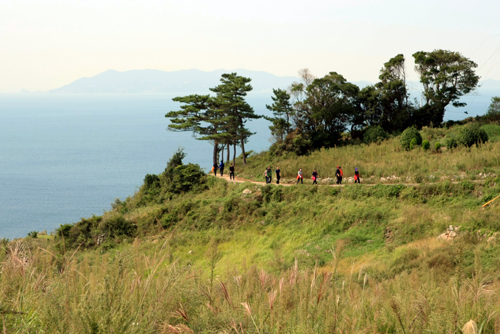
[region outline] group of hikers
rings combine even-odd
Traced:
[[[214,172],[214,176],[217,176],[217,169],[219,169],[221,177],[223,176],[225,165],[223,161],[221,160],[220,164],[218,166],[215,162],[212,168],[212,172]],[[229,173],[230,179],[234,180],[234,166],[232,163],[229,168]]]
[[[336,174],[337,184],[342,184],[343,174],[344,176],[341,166],[337,166]],[[264,171],[264,175],[266,179],[266,184],[270,184],[272,181],[272,174],[271,167],[269,167]],[[303,184],[303,180],[304,176],[303,172],[300,167],[297,176],[297,180],[296,184],[300,183]],[[314,184],[318,184],[317,182],[319,175],[316,169],[314,169],[311,178]],[[360,183],[360,174],[358,168],[355,168],[354,179],[355,183]],[[279,184],[281,176],[281,171],[279,167],[276,167],[275,173],[276,175],[276,183]]]
[[[225,166],[223,161],[221,160],[220,164],[215,163],[212,168],[212,172],[214,172],[214,176],[218,175],[217,174],[217,169],[219,169],[221,177],[223,176]],[[264,176],[266,180],[266,184],[272,183],[272,175],[273,173],[270,166],[264,170]],[[341,166],[337,166],[337,169],[335,174],[337,179],[336,184],[342,184],[342,181],[344,174]],[[276,167],[275,173],[276,177],[276,184],[280,184],[281,175],[281,171],[279,167]],[[360,183],[360,179],[361,177],[357,166],[354,173],[354,183]],[[297,180],[296,184],[300,183],[303,184],[303,172],[300,167],[297,176]],[[315,168],[311,177],[313,181],[313,184],[318,184],[317,182],[319,175]],[[229,168],[229,175],[230,179],[234,180],[234,166],[232,163]]]

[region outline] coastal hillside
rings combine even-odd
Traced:
[[[87,217],[75,224],[63,225],[50,235],[34,232],[24,239],[2,241],[0,289],[2,293],[3,324],[8,332],[95,333],[104,332],[139,333],[381,333],[466,332],[467,328],[481,328],[481,333],[497,333],[500,329],[499,309],[500,263],[500,204],[499,149],[492,126],[490,133],[491,141],[466,148],[431,150],[415,147],[410,151],[398,149],[401,137],[397,136],[372,144],[331,148],[300,157],[290,155],[272,158],[265,152],[249,157],[245,169],[237,159],[237,179],[249,178],[250,182],[233,182],[206,174],[179,151],[169,160],[165,171],[157,175],[147,175],[141,188],[133,197],[113,203],[113,209],[100,216]],[[289,186],[261,185],[262,169],[267,165],[280,165],[285,180],[293,179],[299,165],[306,170],[317,167],[323,180],[318,185],[306,184]],[[332,171],[340,161],[347,172],[359,166],[363,178],[361,184],[331,185]],[[450,136],[453,129],[423,129],[422,136],[436,142]]]

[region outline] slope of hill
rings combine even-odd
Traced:
[[[206,72],[194,69],[168,72],[157,70],[135,70],[120,72],[113,70],[109,70],[89,78],[82,78],[62,87],[50,91],[50,93],[65,94],[131,94],[154,93],[207,93],[209,88],[218,85],[222,74],[234,72],[252,79],[252,85],[255,92],[266,91],[270,91],[274,88],[285,88],[298,79],[295,77],[279,77],[269,73],[260,71],[253,71],[240,69],[232,71],[224,70],[219,70]]]
[[[138,193],[122,202],[117,200],[109,212],[60,227],[54,237],[29,237],[21,241],[2,240],[0,288],[6,331],[69,333],[103,332],[146,333],[461,333],[463,328],[482,328],[482,333],[496,333],[500,328],[500,210],[500,199],[483,209],[482,205],[500,195],[500,142],[439,153],[416,149],[411,152],[395,150],[396,138],[358,149],[334,148],[305,157],[313,167],[332,156],[347,161],[352,166],[362,163],[362,170],[379,175],[392,162],[399,160],[413,168],[399,164],[386,173],[417,172],[424,176],[414,185],[393,178],[388,184],[354,184],[341,187],[303,185],[286,187],[230,182],[198,173],[194,165],[177,166],[172,175],[148,175]],[[272,162],[263,154],[248,158],[249,165],[242,174],[279,162],[282,169],[292,168],[293,156]],[[442,136],[441,129],[428,129],[426,136]],[[356,161],[361,152],[364,161]],[[177,178],[184,170],[186,178]],[[191,187],[179,193],[180,187]]]

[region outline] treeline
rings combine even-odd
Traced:
[[[344,134],[348,132],[351,139],[364,138],[368,141],[378,140],[390,133],[399,133],[409,127],[438,126],[442,124],[446,107],[451,104],[456,107],[465,106],[459,98],[477,88],[479,79],[474,70],[478,65],[459,53],[445,50],[435,50],[431,52],[420,51],[413,54],[416,71],[424,88],[423,95],[425,102],[422,106],[416,101],[411,101],[406,76],[405,56],[400,54],[386,62],[380,71],[379,82],[361,89],[356,85],[347,81],[340,73],[332,72],[321,78],[316,78],[306,69],[299,71],[301,81],[293,83],[287,90],[273,89],[272,104],[266,106],[274,115],[266,117],[272,124],[270,128],[275,141],[270,150],[271,154],[280,155],[285,152],[293,152],[300,155],[315,149],[332,147],[342,143]],[[169,112],[166,117],[170,119],[169,129],[176,131],[193,131],[197,139],[211,141],[214,147],[213,160],[217,164],[219,151],[227,150],[227,161],[231,161],[229,148],[233,147],[233,164],[236,157],[236,146],[240,144],[244,165],[246,161],[245,144],[253,133],[244,125],[248,120],[263,117],[255,114],[253,108],[244,100],[247,93],[252,90],[251,79],[233,73],[222,75],[221,84],[210,89],[215,95],[191,95],[172,99],[182,103],[180,111]]]
[[[300,70],[301,82],[295,83],[286,91],[279,89],[273,90],[273,104],[266,107],[273,112],[273,117],[267,118],[273,123],[270,128],[276,142],[271,148],[271,152],[278,155],[285,151],[291,151],[301,155],[312,149],[340,145],[344,133],[349,132],[352,139],[361,138],[367,133],[368,141],[382,137],[388,133],[399,133],[409,127],[438,126],[442,124],[446,107],[451,104],[456,107],[466,106],[459,101],[460,97],[474,90],[480,78],[474,72],[477,64],[458,53],[444,50],[436,50],[432,52],[418,52],[413,55],[415,62],[415,69],[424,88],[423,95],[425,102],[421,107],[417,101],[411,101],[406,76],[405,56],[400,54],[386,62],[380,71],[379,82],[361,89],[356,85],[347,81],[340,73],[332,72],[321,78],[316,78],[307,70]]]

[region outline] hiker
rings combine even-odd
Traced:
[[[312,176],[313,184],[317,184],[317,182],[318,174],[316,170],[314,170],[312,174]]]
[[[217,167],[218,169],[217,163],[214,163],[212,169],[213,173],[214,171],[214,176],[218,175],[217,174]]]
[[[336,174],[337,180],[337,184],[341,184],[342,182],[343,172],[340,166],[337,166]]]
[[[268,183],[270,184],[272,180],[272,173],[270,165],[267,169],[267,177],[266,181],[267,181],[269,182],[265,182]]]
[[[354,183],[360,183],[360,175],[357,167],[355,168],[354,179]]]
[[[300,183],[299,182],[299,179],[302,185],[303,183],[303,173],[301,167],[298,172],[297,178],[297,182],[296,184]]]
[[[229,169],[230,173],[230,181],[231,179],[233,180],[235,179],[234,174],[234,166],[235,165],[231,164]]]
[[[276,167],[276,172],[275,170],[276,178],[276,184],[280,184],[279,183],[281,177],[280,176],[280,171],[279,167]]]
[[[221,161],[219,166],[221,178],[223,176],[224,166],[224,164],[222,160]]]

